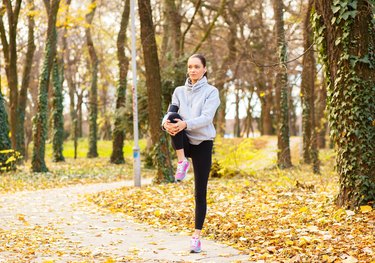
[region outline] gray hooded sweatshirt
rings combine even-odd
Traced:
[[[206,77],[204,77],[193,85],[188,78],[183,86],[177,87],[174,91],[171,104],[179,107],[178,113],[187,124],[186,133],[190,143],[194,145],[197,145],[206,140],[214,140],[216,133],[213,123],[213,119],[217,109],[220,104],[219,92],[216,88],[208,83]],[[162,120],[162,125],[165,123],[170,113],[167,113]]]

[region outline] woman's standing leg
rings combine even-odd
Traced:
[[[207,188],[208,180],[212,162],[212,155],[213,141],[205,141],[198,145],[191,145],[191,154],[194,170],[195,192],[195,230],[192,241],[192,252],[200,252],[200,243],[199,239],[206,215],[207,209]],[[193,243],[199,244],[199,248],[195,251]]]

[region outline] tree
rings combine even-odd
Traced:
[[[3,48],[4,57],[5,61],[5,69],[10,93],[9,100],[9,105],[10,109],[9,111],[11,136],[12,148],[19,151],[19,145],[17,141],[18,133],[19,134],[17,112],[18,114],[18,80],[17,57],[17,31],[18,23],[22,0],[17,0],[13,9],[12,1],[8,0],[4,0],[4,4],[6,9],[8,21],[8,32],[9,36],[7,41],[6,32],[2,19],[3,15],[3,11],[0,11],[0,28],[1,40]]]
[[[9,136],[8,116],[8,115],[5,108],[3,95],[2,94],[2,93],[0,89],[0,119],[1,123],[0,128],[0,151],[2,150],[11,149],[11,142]],[[0,162],[3,162],[2,155],[0,155]]]
[[[35,10],[34,0],[27,0],[27,7],[29,11],[28,16],[28,39],[26,56],[24,64],[21,87],[19,92],[18,115],[18,126],[17,139],[18,149],[22,156],[26,156],[25,133],[25,119],[27,100],[27,93],[29,89],[30,82],[32,69],[33,59],[36,47],[35,42],[34,36],[34,32],[35,24],[33,11]]]
[[[321,83],[318,88],[317,92],[316,101],[317,105],[316,106],[316,124],[318,131],[317,143],[319,148],[324,149],[326,146],[326,137],[328,125],[326,116],[327,96],[327,92],[325,79],[324,74],[324,70],[321,71],[322,78],[321,76]]]
[[[276,28],[276,35],[278,51],[280,62],[279,71],[276,77],[276,89],[279,94],[277,97],[278,101],[277,105],[279,109],[278,112],[278,154],[277,163],[280,168],[287,168],[292,166],[290,153],[289,132],[289,122],[288,91],[287,60],[287,48],[285,39],[285,35],[283,15],[283,8],[284,8],[282,0],[273,0],[273,7],[275,16]]]
[[[375,80],[375,58],[374,54],[375,42],[375,0],[352,0],[348,1],[316,0],[315,5],[316,10],[315,21],[315,29],[321,49],[320,57],[325,64],[325,68],[328,84],[328,109],[330,133],[335,143],[337,152],[336,163],[340,184],[340,190],[337,199],[338,205],[352,209],[375,200]]]
[[[90,59],[91,65],[91,88],[89,92],[89,150],[86,157],[93,158],[98,156],[97,147],[97,127],[98,103],[97,94],[98,86],[97,88],[98,76],[98,67],[99,61],[96,52],[91,33],[92,23],[97,5],[96,0],[91,0],[90,11],[86,16],[86,21],[89,25],[86,29],[86,43],[88,48]]]
[[[47,122],[48,100],[48,90],[50,79],[50,74],[52,69],[53,61],[55,57],[56,51],[57,34],[56,29],[56,19],[59,7],[60,0],[51,0],[51,2],[44,0],[44,2],[48,16],[48,22],[47,37],[46,41],[44,62],[42,71],[40,77],[38,98],[37,113],[34,118],[33,133],[33,142],[34,144],[32,160],[32,170],[35,172],[47,172],[48,169],[45,163],[45,143],[47,135]]]
[[[53,161],[58,162],[65,161],[63,154],[64,130],[63,107],[63,99],[64,101],[62,89],[64,77],[63,74],[63,63],[60,59],[60,61],[56,58],[53,65],[52,77],[53,81],[53,95],[52,110],[53,136],[52,140],[53,152]]]
[[[303,147],[303,159],[304,163],[309,164],[313,160],[313,171],[317,173],[319,172],[319,166],[317,144],[317,128],[315,124],[315,95],[316,66],[313,48],[313,33],[310,21],[311,12],[313,5],[313,0],[309,0],[304,22],[304,48],[305,52],[303,58],[303,66],[301,88],[302,112],[302,125]]]
[[[114,126],[112,146],[112,153],[110,159],[110,163],[120,164],[125,162],[123,154],[123,149],[125,137],[125,124],[126,124],[124,115],[126,99],[127,76],[129,64],[129,60],[125,54],[125,45],[127,38],[126,32],[128,26],[130,10],[130,1],[126,0],[123,11],[121,20],[120,29],[117,40],[117,53],[119,64],[119,80],[117,89],[116,100],[116,109]]]
[[[141,27],[141,35],[143,54],[146,72],[146,82],[148,98],[148,107],[150,131],[152,144],[154,145],[154,158],[157,169],[157,177],[154,179],[158,182],[170,182],[174,181],[170,155],[168,149],[166,135],[160,128],[162,110],[161,85],[160,69],[154,30],[150,0],[139,0],[138,5]]]
[[[71,0],[66,0],[65,5],[66,5],[65,14],[65,26],[63,30],[62,39],[63,58],[64,62],[64,75],[66,78],[68,87],[69,103],[69,109],[71,125],[70,128],[70,136],[73,140],[74,148],[74,159],[78,158],[77,157],[78,145],[78,123],[77,110],[75,107],[75,98],[76,84],[74,80],[73,81],[73,77],[75,70],[71,68],[76,64],[74,60],[72,62],[70,48],[68,48],[68,44],[67,37],[68,33],[69,17],[70,10]]]

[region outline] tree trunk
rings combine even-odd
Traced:
[[[304,46],[305,52],[307,51],[303,58],[304,71],[306,69],[306,75],[302,74],[303,79],[305,76],[306,80],[306,85],[304,88],[306,93],[309,93],[309,98],[305,98],[306,104],[308,103],[310,107],[306,107],[310,109],[309,116],[311,127],[310,136],[310,155],[312,160],[313,166],[313,171],[316,175],[320,173],[320,166],[318,146],[318,128],[316,124],[315,108],[315,98],[316,90],[315,86],[316,74],[316,64],[313,49],[311,48],[313,44],[313,33],[311,23],[311,11],[315,0],[309,0],[308,4],[308,8],[305,19],[304,28],[305,26],[304,37],[305,41]],[[302,83],[304,80],[302,79]]]
[[[228,77],[227,74],[229,69],[236,74],[236,70],[233,70],[233,66],[236,60],[238,51],[236,46],[237,40],[238,29],[238,25],[236,22],[236,15],[234,8],[235,0],[231,0],[225,3],[227,1],[221,1],[221,5],[225,4],[226,9],[223,9],[222,14],[226,23],[228,24],[229,32],[226,43],[228,51],[229,51],[226,56],[223,60],[220,66],[215,72],[216,73],[215,79],[220,80],[220,83],[215,83],[215,85],[219,91],[220,100],[221,102],[219,107],[217,111],[216,126],[217,134],[224,136],[225,130],[225,126],[226,122],[225,117],[226,113],[227,91],[224,87],[225,81]],[[215,54],[218,51],[216,50],[212,52]],[[233,76],[234,79],[237,76]]]
[[[257,94],[260,99],[261,107],[260,125],[260,129],[261,135],[274,135],[273,118],[272,114],[271,113],[273,100],[273,96],[271,90],[270,92],[270,88],[265,87],[265,86],[264,82],[258,82],[257,88]],[[261,74],[265,74],[263,72],[263,70]]]
[[[91,67],[91,88],[89,94],[89,150],[87,154],[87,158],[93,158],[98,157],[97,144],[97,130],[98,100],[97,95],[98,89],[97,85],[98,79],[98,65],[99,63],[94,45],[91,33],[92,23],[94,17],[97,4],[95,0],[91,0],[91,10],[86,16],[86,21],[89,26],[86,30],[86,40],[89,53],[90,57]]]
[[[289,104],[288,102],[289,114],[289,130],[290,136],[297,136],[297,121],[296,106],[295,106],[292,94],[292,87],[290,88],[288,88],[288,96]]]
[[[45,0],[45,4],[48,16],[48,23],[47,36],[43,69],[40,77],[38,98],[37,113],[34,119],[34,127],[33,142],[34,144],[32,160],[32,170],[35,172],[47,172],[48,170],[45,163],[45,143],[47,135],[47,126],[48,88],[50,79],[50,75],[56,51],[57,34],[56,29],[56,19],[59,6],[60,0],[53,0],[51,4]]]
[[[77,138],[82,138],[83,136],[83,113],[82,109],[83,103],[83,91],[80,92],[82,93],[77,94],[77,132]]]
[[[60,162],[65,161],[63,154],[64,130],[63,105],[63,94],[62,90],[63,82],[63,65],[59,65],[58,59],[55,59],[52,75],[53,81],[53,100],[52,104],[53,136],[52,140],[53,146],[53,162]]]
[[[160,128],[160,124],[162,111],[161,104],[162,106],[161,93],[161,82],[159,62],[155,37],[154,27],[152,19],[152,12],[150,2],[150,0],[139,0],[138,3],[139,13],[141,25],[141,37],[146,73],[146,82],[148,97],[148,103],[149,121],[152,144],[154,145],[155,161],[157,168],[157,176],[154,181],[161,182],[170,182],[174,181],[172,166],[165,133]]]
[[[19,132],[16,134],[18,135],[17,139],[17,143],[19,146],[19,150],[22,156],[26,157],[25,132],[25,115],[27,100],[27,92],[29,88],[32,68],[33,63],[33,59],[36,47],[35,42],[34,35],[35,21],[33,15],[28,15],[28,43],[26,55],[26,59],[24,64],[22,82],[19,96],[19,100],[18,107],[19,105],[18,122],[18,126]],[[31,12],[35,10],[34,0],[28,0],[28,5]]]
[[[316,102],[316,109],[317,107],[316,116],[316,122],[318,130],[318,136],[317,140],[318,146],[320,149],[324,149],[326,146],[326,137],[328,125],[326,117],[327,95],[327,88],[325,82],[325,77],[323,72],[322,77],[322,82],[318,90],[318,92]]]
[[[279,108],[278,115],[278,156],[277,163],[280,168],[287,168],[292,166],[290,153],[289,134],[289,126],[288,87],[287,64],[286,65],[287,57],[287,49],[285,37],[283,14],[283,4],[282,0],[273,0],[273,5],[275,16],[277,45],[279,52],[280,64],[276,79],[276,89],[278,89],[280,95],[278,104]]]
[[[175,0],[163,0],[163,12],[164,16],[163,27],[163,36],[161,50],[161,61],[162,87],[162,109],[165,113],[170,103],[173,91],[175,88],[185,82],[186,78],[186,69],[187,59],[184,53],[184,37],[190,27],[187,27],[184,33],[181,32],[181,27],[182,17],[180,13],[181,5],[177,6]]]
[[[219,95],[221,103],[220,104],[217,111],[215,123],[215,127],[218,135],[222,136],[223,137],[225,133],[226,127],[226,121],[225,117],[226,113],[226,99],[227,91],[224,87],[224,83],[216,84],[215,82],[215,86],[219,91]]]
[[[127,80],[127,76],[129,65],[129,60],[125,54],[125,44],[127,40],[127,36],[126,33],[128,25],[130,13],[130,1],[126,0],[123,11],[122,16],[120,30],[118,34],[117,43],[117,54],[119,62],[119,82],[117,90],[116,98],[116,109],[114,127],[113,134],[112,149],[112,153],[110,158],[110,162],[117,164],[125,163],[125,161],[123,153],[123,149],[125,137],[125,127],[126,123],[125,118],[126,94]]]
[[[241,129],[239,113],[239,108],[240,98],[239,94],[240,90],[239,86],[236,85],[235,90],[235,115],[234,132],[234,137],[238,137],[237,138],[241,137]]]
[[[8,35],[9,43],[6,37],[6,33],[2,19],[2,15],[1,14],[0,25],[1,41],[2,41],[4,57],[5,61],[5,69],[8,83],[9,91],[9,119],[12,148],[20,152],[20,146],[17,141],[17,137],[21,136],[17,134],[21,131],[18,128],[18,95],[19,97],[18,88],[18,80],[17,57],[17,31],[18,21],[22,0],[17,0],[13,10],[12,1],[8,0],[4,0],[3,3],[5,5],[8,19]]]
[[[9,137],[9,136],[8,115],[5,108],[4,101],[2,93],[0,88],[0,119],[1,123],[0,128],[0,167],[4,167],[5,163],[6,162],[8,158],[6,154],[1,153],[2,150],[7,150],[11,149],[11,141]]]
[[[165,55],[171,58],[171,61],[177,61],[181,56],[181,45],[182,39],[181,26],[182,16],[180,15],[176,5],[175,0],[163,0],[163,11],[165,19],[164,25],[165,33],[165,38],[163,42],[164,52]]]
[[[247,102],[246,113],[246,117],[244,121],[244,135],[245,133],[247,138],[250,137],[250,132],[254,135],[253,118],[252,114],[253,110],[253,106],[251,104],[254,93],[254,87],[250,87],[250,93],[247,97]]]
[[[0,93],[0,118],[1,122],[0,129],[0,151],[3,150],[11,149],[11,141],[9,137],[9,136],[8,115],[4,104],[4,100],[1,90]],[[5,160],[0,159],[0,163],[1,162]]]
[[[336,165],[340,180],[340,190],[337,200],[337,204],[346,208],[354,209],[361,205],[371,203],[375,201],[375,114],[375,73],[374,69],[375,61],[374,53],[375,41],[375,24],[373,19],[375,10],[375,1],[360,0],[356,1],[349,1],[315,0],[315,7],[317,11],[316,21],[317,31],[322,42],[322,57],[325,63],[328,83],[328,104],[330,133],[336,145],[337,154]]]
[[[311,149],[312,129],[314,129],[312,126],[312,113],[314,105],[313,96],[315,85],[315,61],[314,52],[312,48],[313,41],[312,36],[313,38],[310,22],[310,16],[313,3],[311,0],[309,0],[308,7],[305,17],[304,24],[304,47],[305,53],[302,60],[303,68],[302,75],[301,88],[302,114],[302,127],[303,149],[303,162],[310,165],[312,154]]]

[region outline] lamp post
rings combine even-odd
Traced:
[[[136,39],[135,16],[135,0],[130,0],[131,25],[131,39],[132,69],[132,91],[133,97],[133,119],[134,137],[133,158],[134,180],[134,184],[137,188],[141,186],[140,163],[140,150],[138,142],[139,135],[138,128],[138,109],[137,88],[137,84],[136,51]]]

